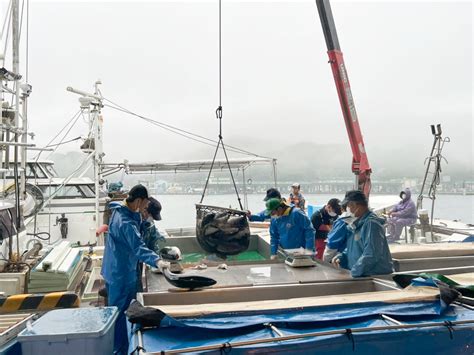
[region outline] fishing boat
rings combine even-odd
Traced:
[[[265,353],[275,352],[332,354],[351,351],[362,354],[383,352],[388,354],[430,352],[471,354],[474,341],[474,300],[471,287],[474,271],[472,267],[473,249],[468,243],[445,245],[395,246],[399,251],[392,249],[399,272],[394,274],[353,279],[347,270],[336,269],[328,264],[285,251],[278,260],[270,260],[269,230],[255,226],[248,229],[248,243],[244,251],[235,255],[212,254],[203,247],[196,235],[199,231],[182,228],[167,232],[167,246],[179,247],[183,254],[182,260],[175,260],[182,268],[181,274],[164,270],[163,275],[145,268],[145,290],[129,308],[130,341],[129,354],[202,352]],[[113,327],[117,312],[114,307],[92,307],[90,302],[83,302],[81,308],[78,295],[86,295],[88,299],[104,300],[98,294],[102,248],[95,246],[95,230],[101,224],[102,186],[108,173],[122,169],[132,173],[168,169],[205,169],[211,171],[215,163],[232,171],[254,163],[276,164],[274,159],[212,161],[134,164],[108,164],[103,160],[101,107],[103,98],[97,81],[92,93],[69,87],[68,91],[79,95],[81,108],[90,116],[87,159],[94,160],[94,179],[48,177],[37,185],[48,203],[38,209],[35,231],[50,233],[51,245],[45,253],[34,238],[25,255],[20,249],[18,240],[26,234],[23,228],[9,229],[8,239],[16,235],[17,261],[21,280],[13,284],[22,286],[6,292],[0,300],[0,354],[69,353],[112,353]],[[20,210],[18,172],[15,172],[15,202],[0,206],[0,219],[5,216],[5,225],[23,225]],[[370,190],[370,169],[364,152],[352,169],[358,174],[357,187],[365,191]],[[86,274],[86,253],[92,265],[90,281],[85,292],[76,289],[82,274]],[[331,15],[324,31],[335,32],[328,1],[318,1],[319,13]],[[76,293],[43,293],[39,295],[28,294],[28,286],[35,291],[45,287],[50,291],[74,288]],[[329,48],[335,65],[343,64],[336,48]],[[339,88],[347,100],[353,100],[347,80],[347,85]],[[225,208],[227,212],[245,215],[245,199],[239,210]],[[13,241],[2,245],[9,248],[9,263],[13,264]],[[13,17],[18,24],[18,0],[13,0]],[[198,204],[198,215],[204,208],[225,209],[221,207]],[[357,148],[364,147],[361,134],[355,140]],[[74,216],[88,214],[91,218],[73,221]],[[336,73],[340,69],[347,79],[344,67],[334,67]],[[15,273],[1,274],[11,279]],[[18,171],[18,159],[12,167]],[[55,226],[55,240],[51,234]]]

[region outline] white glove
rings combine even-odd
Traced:
[[[271,255],[270,259],[272,260],[276,260],[277,259],[277,255]]]
[[[170,266],[170,263],[161,259],[159,259],[156,264],[157,267],[162,273],[163,269],[168,268],[169,270]]]

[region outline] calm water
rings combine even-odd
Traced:
[[[195,206],[200,200],[200,195],[161,195],[156,198],[162,203],[163,209],[161,214],[163,219],[159,223],[161,228],[189,227],[195,225],[196,211]],[[435,218],[452,219],[457,219],[467,223],[474,223],[474,196],[452,195],[439,195],[436,201],[435,212]],[[228,194],[230,195],[210,195],[205,197],[203,203],[217,206],[238,208],[237,196]],[[395,203],[399,201],[398,196],[390,195],[371,195],[371,207],[377,208],[390,203]],[[344,195],[317,194],[319,195],[305,195],[307,202],[313,205],[324,205],[329,199],[334,197],[342,199]],[[264,209],[263,195],[252,194],[248,196],[248,209],[254,212],[258,212]],[[427,199],[423,206],[428,209],[431,205],[431,201]],[[242,202],[243,205],[243,196],[241,196]]]

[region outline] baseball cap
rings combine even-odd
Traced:
[[[160,202],[154,198],[153,197],[149,197],[149,203],[147,207],[147,210],[150,215],[151,215],[153,219],[158,221],[162,219],[161,217],[161,213],[162,207]]]
[[[285,204],[284,203],[281,198],[271,198],[266,201],[266,208],[265,213],[267,216],[271,214],[271,212],[275,210],[283,204]]]
[[[292,187],[299,188],[300,188],[300,184],[298,183],[294,183],[293,182]]]
[[[359,190],[353,190],[347,192],[344,199],[341,204],[346,205],[349,203],[347,202],[359,202],[368,203],[367,198],[363,192]]]
[[[263,201],[267,201],[272,198],[276,198],[281,199],[281,195],[279,191],[275,188],[271,188],[266,191],[266,195]]]

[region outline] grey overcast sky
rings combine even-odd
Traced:
[[[67,85],[90,91],[95,80],[101,78],[103,96],[133,111],[213,138],[217,136],[217,123],[214,112],[218,104],[217,85],[217,27],[218,1],[150,1],[146,2],[52,1],[32,1],[30,11],[30,32],[29,81],[34,86],[30,102],[30,127],[37,135],[36,144],[45,144],[79,108],[77,97],[65,91]],[[451,139],[448,155],[473,169],[473,35],[472,28],[473,6],[471,1],[412,1],[335,1],[331,4],[369,157],[372,152],[386,152],[388,159],[406,145],[417,144],[428,150],[432,140],[428,125],[440,122]],[[326,51],[325,42],[314,1],[222,1],[224,141],[261,153],[271,150],[271,144],[305,142],[345,144],[349,156],[350,151]],[[107,161],[127,159],[134,161],[185,159],[203,147],[132,117],[104,108],[105,148]],[[71,138],[87,131],[83,123],[71,132]],[[201,158],[211,158],[213,148],[203,149]],[[2,0],[4,10],[8,1]]]

